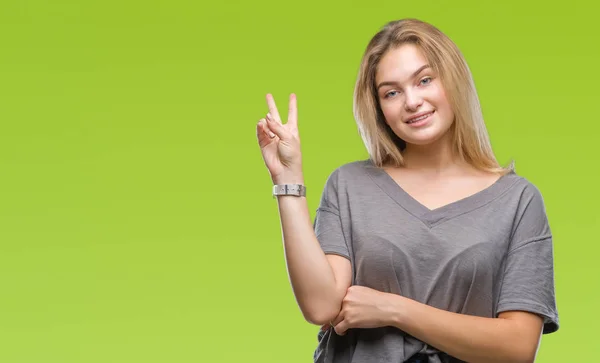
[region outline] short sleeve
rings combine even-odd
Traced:
[[[323,251],[327,254],[335,254],[350,259],[349,249],[347,245],[343,230],[342,220],[340,214],[339,196],[338,192],[339,186],[339,169],[337,169],[327,178],[316,213],[313,227],[317,238]]]
[[[514,310],[526,311],[537,314],[544,318],[543,334],[553,333],[558,330],[559,324],[555,296],[553,241],[542,197],[538,189],[529,183],[523,192],[517,213],[509,248],[507,252],[498,302],[497,313]]]

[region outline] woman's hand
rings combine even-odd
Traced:
[[[273,98],[271,94],[266,95],[269,112],[265,118],[261,119],[257,125],[257,135],[258,141],[264,161],[270,173],[272,179],[275,184],[292,183],[304,183],[302,169],[302,163],[300,141],[297,124],[297,103],[295,94],[290,95],[289,103],[288,120],[285,126],[282,122]]]
[[[366,287],[354,285],[348,288],[347,292],[342,302],[342,307],[340,313],[331,323],[335,331],[339,335],[345,335],[346,331],[351,328],[374,328],[387,326],[391,326],[394,315],[394,304],[390,294],[382,292]]]

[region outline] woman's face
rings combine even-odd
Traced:
[[[438,140],[446,134],[454,121],[454,114],[448,101],[440,79],[428,65],[426,59],[414,44],[405,44],[397,48],[389,50],[380,61],[376,77],[376,84],[379,100],[386,122],[397,135],[408,144],[423,145],[430,144]],[[425,116],[419,118],[420,114]]]

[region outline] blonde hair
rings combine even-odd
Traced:
[[[373,163],[379,167],[392,163],[393,167],[403,165],[402,152],[406,146],[405,142],[396,135],[386,122],[380,107],[375,84],[375,78],[379,62],[387,51],[408,43],[413,44],[422,52],[432,68],[439,76],[455,116],[451,130],[454,150],[460,158],[479,170],[504,174],[515,169],[512,163],[507,167],[500,166],[494,155],[484,121],[478,97],[470,70],[461,52],[452,40],[431,24],[415,19],[408,18],[389,22],[372,38],[367,47],[362,59],[354,92],[353,112],[361,136]]]

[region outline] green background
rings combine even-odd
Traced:
[[[556,290],[562,329],[544,337],[538,361],[544,363],[572,361],[600,356],[597,334],[600,266],[597,229],[600,225],[597,133],[599,68],[597,5],[587,2],[506,1],[501,3],[473,1],[301,1],[231,1],[218,4],[181,0],[147,1],[46,1],[2,0],[0,10],[0,362],[311,362],[318,328],[304,322],[290,288],[283,256],[277,203],[271,197],[271,182],[256,143],[255,124],[267,113],[265,93],[273,93],[285,118],[289,92],[297,93],[309,207],[313,218],[328,173],[344,163],[367,157],[352,116],[352,93],[360,58],[368,41],[387,21],[413,16],[437,25],[459,45],[472,69],[495,152],[503,164],[515,158],[517,172],[538,186],[544,196],[555,239]]]

